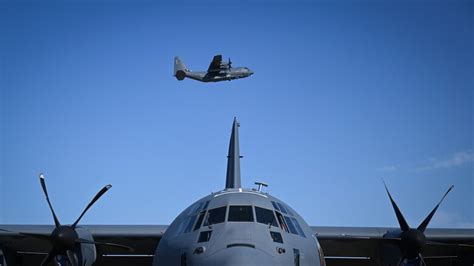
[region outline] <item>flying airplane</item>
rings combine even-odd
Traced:
[[[143,226],[133,225],[77,225],[84,214],[111,186],[106,186],[97,194],[73,225],[61,225],[55,214],[48,197],[44,176],[40,176],[41,184],[56,225],[0,225],[0,266],[31,265],[83,265],[117,266],[128,265],[142,266],[179,265],[215,265],[232,266],[236,265],[333,266],[379,265],[388,266],[429,265],[442,266],[472,266],[474,262],[474,229],[426,229],[441,203],[451,189],[446,194],[420,225],[415,230],[409,227],[386,186],[386,191],[400,224],[400,228],[321,227],[309,226],[291,206],[263,190],[268,184],[257,182],[258,188],[246,189],[241,187],[239,136],[239,123],[234,118],[229,145],[226,180],[224,189],[201,198],[184,210],[170,225]]]
[[[191,79],[197,80],[203,82],[211,82],[228,81],[248,77],[255,73],[246,67],[232,67],[232,63],[229,57],[229,62],[222,62],[222,55],[216,55],[211,62],[207,71],[193,71],[189,70],[179,57],[175,57],[174,62],[174,75],[177,80],[182,80],[187,77]]]

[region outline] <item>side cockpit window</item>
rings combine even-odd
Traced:
[[[272,204],[275,210],[280,211],[280,209],[277,203],[273,201],[271,201]]]
[[[290,208],[281,203],[277,202],[271,201],[272,204],[275,209],[275,213],[281,229],[287,232],[288,233],[290,233],[304,237],[306,237],[298,221],[294,216],[293,212],[290,209]]]
[[[231,222],[253,222],[254,220],[252,206],[230,206],[229,210],[228,221]]]
[[[297,229],[296,228],[293,223],[293,221],[289,218],[291,217],[285,216],[284,216],[287,226],[288,224],[288,228],[290,232],[290,233],[298,235]]]
[[[287,214],[288,214],[288,213],[284,205],[280,203],[277,203],[279,207],[279,209],[280,209],[282,213]]]
[[[291,220],[292,218],[293,223],[296,228],[297,231],[300,236],[305,237],[306,237],[306,236],[303,231],[298,221],[297,220],[297,219],[292,217]]]
[[[205,210],[203,211],[199,214],[198,219],[193,230],[194,231],[200,228],[205,216],[206,211]]]
[[[221,207],[209,210],[204,221],[203,227],[204,226],[206,226],[221,223],[225,221],[226,210],[227,208],[228,207],[225,206]]]
[[[197,219],[201,217],[201,214],[204,215],[206,211],[206,209],[209,203],[209,201],[204,201],[206,202],[198,202],[189,207],[187,211],[185,211],[185,216],[181,218],[177,226],[176,235],[176,236],[187,233],[191,232],[193,229],[193,225],[195,229],[196,228],[195,224],[196,220]],[[202,223],[202,219],[201,221],[198,221],[200,227],[200,223]]]
[[[209,201],[201,201],[203,202],[198,202],[193,205],[189,208],[188,215],[193,215],[199,213],[201,211],[206,209],[209,203]]]
[[[199,234],[198,243],[207,242],[210,240],[212,233],[212,231],[204,231]]]
[[[255,206],[255,210],[256,218],[257,222],[260,223],[273,226],[276,227],[278,226],[277,223],[275,216],[272,210],[267,209]]]
[[[275,212],[281,229],[287,232],[289,232],[288,227],[286,224],[285,219],[284,219],[282,214],[279,212]]]
[[[273,241],[279,243],[283,243],[283,239],[280,233],[278,232],[276,232],[270,231],[270,234]]]

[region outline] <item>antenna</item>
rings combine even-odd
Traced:
[[[258,185],[257,191],[261,192],[262,191],[262,187],[268,187],[268,184],[263,182],[255,182],[256,185]]]

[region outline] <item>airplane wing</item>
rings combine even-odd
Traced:
[[[209,72],[216,72],[220,71],[220,67],[222,62],[222,55],[217,55],[215,56],[214,56],[212,61],[209,66],[208,71]]]
[[[361,265],[370,266],[381,265],[382,257],[391,250],[398,252],[398,247],[382,237],[389,231],[397,230],[394,228],[358,227],[312,227],[314,233],[318,238],[326,259],[327,266],[352,266]],[[472,247],[462,246],[455,246],[454,243],[468,245],[474,245],[474,229],[427,229],[426,234],[427,240],[441,243],[445,243],[448,245],[431,246],[427,246],[423,253],[426,263],[430,266],[463,265],[474,265],[474,252]]]
[[[384,252],[387,241],[382,238],[386,232],[396,228],[358,227],[312,227],[314,233],[317,237],[324,253],[328,266],[356,266],[360,265],[369,266],[379,265]],[[110,247],[97,247],[98,259],[94,265],[103,266],[123,266],[127,265],[142,266],[148,266],[152,264],[154,252],[167,227],[166,225],[88,225],[82,226],[91,232],[96,242],[108,242],[130,246],[134,248],[134,253],[125,253],[121,250]],[[16,265],[39,265],[45,254],[51,248],[48,241],[35,239],[17,234],[0,231],[0,250],[14,256]],[[474,265],[474,253],[471,248],[460,246],[428,246],[423,254],[428,266],[465,265]],[[458,243],[469,245],[474,245],[474,229],[427,229],[426,234],[428,240],[449,244]],[[52,231],[53,226],[41,225],[0,225],[3,229],[28,233],[47,235]]]
[[[93,236],[95,241],[120,244],[132,247],[134,250],[133,254],[122,250],[111,247],[97,246],[97,262],[93,265],[106,266],[124,266],[128,265],[141,266],[152,266],[153,256],[156,248],[167,227],[158,225],[88,225],[82,227],[90,231]],[[45,240],[40,240],[14,233],[0,231],[0,251],[3,251],[4,255],[14,259],[14,265],[39,265],[51,247],[49,241]],[[11,231],[38,234],[48,236],[53,229],[53,226],[45,225],[0,225],[0,228]],[[0,259],[0,265],[3,263]]]

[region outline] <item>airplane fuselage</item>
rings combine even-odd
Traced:
[[[240,265],[321,265],[322,256],[318,248],[318,244],[311,229],[301,217],[289,206],[269,194],[253,190],[239,189],[226,189],[207,196],[199,200],[186,209],[177,217],[166,231],[157,248],[153,265],[206,265],[236,266]]]
[[[228,81],[248,77],[252,75],[253,73],[251,70],[245,67],[237,67],[239,68],[234,68],[221,70],[217,72],[207,72],[203,71],[195,72],[196,71],[189,72],[185,72],[185,76],[191,79],[198,80],[204,82],[211,82]]]

